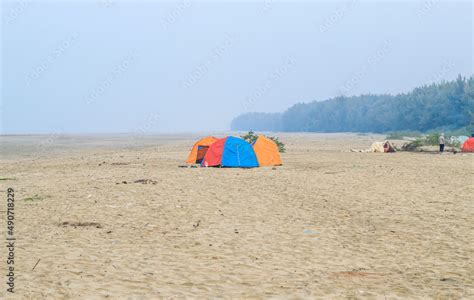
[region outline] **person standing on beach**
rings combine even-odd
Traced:
[[[445,140],[444,133],[441,133],[440,137],[439,135],[439,152],[443,153],[444,151],[445,144]]]

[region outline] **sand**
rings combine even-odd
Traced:
[[[369,147],[371,143],[385,137],[335,134],[282,134],[281,139],[288,145],[283,167],[254,169],[178,168],[184,162],[196,136],[144,136],[131,139],[126,136],[103,137],[28,136],[0,137],[0,177],[13,180],[0,180],[2,222],[1,234],[5,236],[5,208],[7,187],[15,188],[16,209],[15,296],[23,298],[123,298],[144,299],[160,297],[291,298],[333,297],[338,298],[472,298],[474,294],[474,231],[473,226],[474,156],[466,154],[395,153],[391,154],[351,153],[349,149]],[[2,258],[1,274],[6,275],[6,261]],[[7,285],[2,283],[0,297],[5,297]]]

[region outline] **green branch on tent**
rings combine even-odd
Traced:
[[[241,136],[241,138],[252,144],[258,139],[258,135],[253,132],[254,131],[250,131],[246,133],[247,134]],[[267,138],[268,138],[274,141],[277,145],[280,153],[284,153],[286,152],[285,145],[284,143],[280,141],[278,137],[267,136]]]

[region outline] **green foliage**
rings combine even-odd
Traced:
[[[377,132],[410,131],[427,132],[431,130],[440,130],[437,132],[446,132],[465,128],[469,131],[474,131],[474,77],[466,78],[459,76],[456,80],[423,86],[415,89],[410,92],[396,95],[364,95],[347,97],[343,96],[323,101],[315,101],[308,103],[301,103],[294,105],[281,114],[250,113],[242,115],[234,119],[231,126],[232,130],[249,130],[299,132]]]
[[[285,153],[286,151],[285,144],[278,139],[280,138],[276,137],[268,136],[268,138],[274,141],[277,145],[280,153]]]
[[[456,148],[460,148],[458,149],[462,148],[462,146],[460,142],[458,141],[455,141],[449,145]]]
[[[423,140],[419,139],[417,139],[417,140],[409,142],[403,145],[401,149],[403,151],[417,151],[422,145],[423,147]]]
[[[433,133],[417,138],[416,140],[405,144],[402,146],[402,150],[409,151],[415,151],[419,150],[420,147],[425,146],[435,146],[439,145],[439,140],[440,134],[438,133]],[[450,135],[446,135],[445,138],[445,143],[449,146],[456,148],[461,148],[462,144],[458,141],[454,141],[453,143],[450,143]]]
[[[434,133],[426,136],[423,140],[424,145],[439,145],[439,140],[440,134],[438,133]]]
[[[252,144],[258,139],[258,135],[253,132],[254,131],[250,131],[245,134],[246,135],[241,136],[241,138]],[[277,145],[280,153],[285,153],[286,151],[285,145],[284,143],[280,141],[278,137],[267,136],[267,138],[268,138],[274,141]]]
[[[259,135],[256,135],[253,131],[249,131],[248,133],[240,137],[245,140],[251,144],[252,144],[257,140],[258,136]]]

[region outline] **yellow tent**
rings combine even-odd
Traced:
[[[260,166],[275,166],[282,165],[282,162],[277,144],[272,140],[262,135],[260,135],[256,141],[253,146]]]

